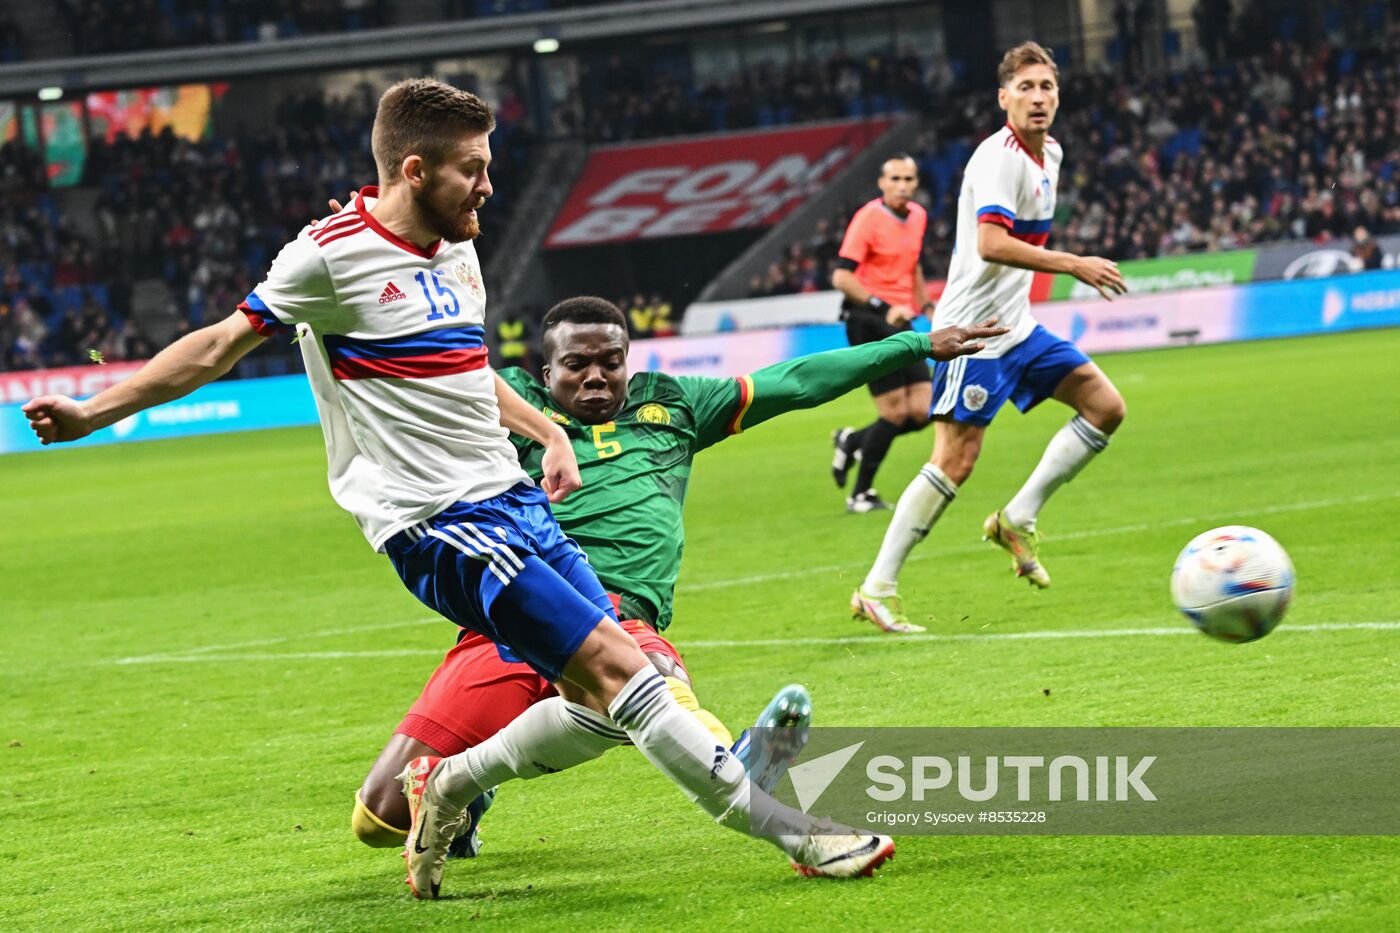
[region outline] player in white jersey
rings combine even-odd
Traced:
[[[1049,397],[1074,408],[1075,416],[1052,438],[1042,459],[1020,491],[982,524],[984,535],[1011,553],[1014,572],[1039,588],[1051,582],[1038,554],[1037,516],[1049,496],[1103,450],[1125,416],[1124,400],[1104,372],[1069,341],[1056,337],[1035,321],[1029,309],[1033,272],[1069,274],[1096,288],[1106,299],[1127,289],[1113,261],[1045,249],[1053,216],[1062,149],[1048,134],[1059,104],[1058,71],[1051,52],[1029,41],[1006,52],[998,70],[1000,107],[1007,112],[1007,125],[982,142],[969,160],[960,192],[955,246],[947,286],[935,312],[935,324],[956,325],[996,316],[1009,333],[989,340],[981,353],[935,366],[931,415],[936,423],[932,457],[902,494],[874,565],[851,599],[853,613],[887,631],[922,631],[905,616],[897,588],[900,571],[914,545],[923,540],[972,471],[993,415],[1009,400],[1023,412]]]
[[[278,256],[265,279],[230,318],[179,339],[129,379],[85,401],[45,395],[23,406],[43,444],[72,440],[211,381],[269,336],[298,334],[325,435],[332,493],[420,600],[453,622],[493,640],[504,658],[524,661],[557,685],[559,696],[537,703],[495,735],[456,756],[415,758],[402,774],[412,820],[405,850],[409,884],[420,899],[437,897],[447,850],[474,797],[512,778],[531,778],[572,767],[629,741],[720,824],[766,838],[784,850],[803,873],[845,876],[867,873],[894,853],[890,838],[826,825],[777,803],[747,781],[743,765],[670,693],[663,678],[620,625],[607,595],[576,544],[563,535],[548,508],[580,485],[577,465],[566,433],[518,395],[489,369],[482,341],[485,294],[472,240],[479,231],[476,211],[492,193],[488,172],[493,114],[479,98],[431,79],[415,79],[392,86],[379,101],[372,142],[380,180],[327,222],[306,227]],[[544,447],[540,489],[520,469],[507,432],[532,439]]]

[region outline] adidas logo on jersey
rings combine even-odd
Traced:
[[[382,292],[379,298],[379,304],[382,305],[405,298],[408,296],[391,281],[390,281]]]

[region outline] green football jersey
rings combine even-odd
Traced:
[[[498,374],[527,401],[564,428],[573,445],[584,486],[552,509],[563,531],[579,543],[604,586],[623,598],[623,614],[648,620],[661,630],[670,624],[674,591],[684,546],[683,505],[694,454],[725,438],[786,412],[823,404],[879,377],[927,358],[931,348],[927,336],[908,331],[882,340],[785,361],[737,378],[676,377],[656,372],[641,372],[630,378],[626,403],[609,423],[583,425],[556,409],[547,389],[521,368],[504,369]],[[523,468],[538,482],[544,448],[532,441],[512,434]]]
[[[522,397],[564,428],[572,443],[580,469],[582,488],[552,508],[561,528],[581,546],[604,587],[624,598],[625,614],[641,617],[663,630],[671,621],[673,594],[684,544],[683,506],[694,454],[737,430],[748,380],[676,377],[654,372],[639,373],[630,378],[626,403],[610,422],[585,425],[552,407],[553,402],[544,386],[522,369],[512,368],[499,373]],[[541,475],[542,446],[512,434],[524,470],[537,480]]]

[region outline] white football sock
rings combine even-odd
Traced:
[[[1081,416],[1076,415],[1052,437],[1039,463],[1025,484],[1002,511],[1007,523],[1028,530],[1034,530],[1037,516],[1052,493],[1060,486],[1073,478],[1100,452],[1108,445],[1110,436],[1091,424]]]
[[[615,726],[621,727],[645,757],[715,819],[740,831],[747,831],[748,789],[744,768],[728,749],[720,745],[695,716],[680,705],[669,691],[662,675],[649,665],[636,673],[608,706]]]
[[[958,487],[937,465],[926,464],[901,495],[887,530],[876,560],[862,585],[862,590],[869,596],[890,596],[896,593],[899,574],[912,548],[925,538],[944,510],[956,495]]]
[[[707,729],[671,695],[662,676],[650,665],[636,673],[608,707],[614,722],[626,730],[628,736],[647,759],[720,824],[739,832],[759,834],[791,854],[812,826],[812,819],[775,801],[748,780],[744,767],[726,747],[719,745]],[[752,807],[759,806],[760,826],[751,826]]]
[[[485,790],[515,778],[528,779],[563,770],[598,757],[609,749],[627,742],[627,736],[606,717],[581,705],[568,702],[559,697],[552,697],[532,705],[503,729],[479,745],[445,759],[434,781],[434,791],[445,800],[464,807]]]

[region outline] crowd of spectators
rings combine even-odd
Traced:
[[[451,20],[567,9],[619,2],[615,0],[442,0],[432,5],[406,5],[389,0],[58,0],[57,8],[77,54],[103,54],[229,43],[264,41],[359,30],[415,21],[412,17],[441,17]],[[21,41],[7,42],[6,18],[0,18],[0,62],[15,60],[4,57],[8,49],[22,50]]]
[[[77,54],[100,54],[235,42],[265,41],[289,37],[348,31],[385,25],[385,0],[114,0],[59,0],[58,7]]]
[[[1123,259],[1239,248],[1259,242],[1293,238],[1328,239],[1346,236],[1358,225],[1385,231],[1400,225],[1400,138],[1397,134],[1400,35],[1392,32],[1383,45],[1364,51],[1278,42],[1268,51],[1233,65],[1201,70],[1125,89],[1101,78],[1075,79],[1065,89],[1075,104],[1061,123],[1063,137],[1073,141],[1060,188],[1068,213],[1063,242],[1067,248]]]
[[[19,141],[0,148],[0,269],[9,269],[0,283],[0,369],[82,364],[94,349],[106,360],[148,358],[152,346],[129,322],[132,285],[138,279],[158,279],[168,287],[178,334],[226,316],[254,287],[279,248],[311,220],[328,215],[327,198],[347,199],[348,193],[376,179],[369,138],[376,97],[367,86],[351,97],[326,99],[318,94],[290,95],[277,105],[271,127],[264,132],[193,142],[166,131],[91,141],[82,183],[98,192],[93,208],[96,236],[84,237],[54,207],[38,158]],[[498,109],[500,122],[493,138],[493,177],[498,189],[483,217],[484,231],[477,248],[485,261],[506,224],[533,140],[517,98],[510,94]]]
[[[778,125],[931,108],[933,101],[953,83],[953,69],[943,56],[920,57],[907,48],[894,55],[873,55],[857,58],[838,53],[824,62],[800,61],[780,66],[767,61],[696,86],[647,69],[635,60],[617,54],[588,70],[583,79],[585,136],[594,141],[611,142]]]
[[[674,316],[672,303],[659,293],[644,294],[639,292],[630,297],[624,297],[616,302],[618,308],[622,310],[628,322],[629,335],[633,339],[674,336],[677,332],[678,321]]]
[[[1130,82],[1110,73],[1065,74],[1054,135],[1065,145],[1052,245],[1119,260],[1233,249],[1275,240],[1306,238],[1321,241],[1349,236],[1359,226],[1378,233],[1400,228],[1400,34],[1392,29],[1381,43],[1362,49],[1274,40],[1266,50],[1231,64],[1205,65],[1177,74]],[[931,118],[932,127],[915,150],[922,181],[921,199],[931,215],[923,267],[931,279],[947,274],[962,169],[977,143],[1000,125],[1002,117],[982,90],[958,99]],[[844,227],[859,201],[818,222],[812,233],[749,285],[753,295],[783,294],[826,288]]]
[[[1276,239],[1343,237],[1360,227],[1378,233],[1400,228],[1400,33],[1392,31],[1367,46],[1275,40],[1253,53],[1218,63],[1203,61],[1181,73],[1126,79],[1121,72],[1066,70],[1055,133],[1066,145],[1053,243],[1064,248],[1120,260],[1233,248]],[[96,191],[96,236],[84,237],[55,208],[39,161],[18,141],[0,150],[0,367],[82,363],[92,349],[113,360],[148,354],[149,344],[128,322],[133,281],[154,278],[167,284],[181,328],[196,327],[227,313],[252,287],[279,247],[326,204],[375,176],[368,144],[375,95],[366,87],[344,99],[302,94],[282,100],[269,124],[257,132],[193,142],[165,132],[91,143],[83,183]],[[985,89],[954,95],[948,62],[903,52],[889,57],[834,57],[822,64],[758,65],[695,91],[641,72],[619,55],[586,77],[589,133],[598,139],[625,139],[830,118],[889,109],[922,109],[929,128],[915,149],[930,220],[923,267],[931,280],[947,274],[962,168],[977,143],[1002,122]],[[863,197],[822,219],[749,287],[755,296],[826,289],[846,222]],[[509,92],[499,108],[492,172],[497,187],[478,249],[487,256],[520,191],[533,138],[520,96]],[[678,315],[663,295],[636,295],[619,302],[637,337],[673,333]],[[1241,40],[1228,34],[1222,48],[1237,49]]]
[[[11,370],[80,363],[91,350],[117,359],[150,354],[139,335],[126,322],[130,309],[130,279],[112,275],[90,243],[76,231],[70,219],[57,210],[45,182],[45,167],[35,152],[20,141],[12,141],[0,146],[0,369]]]

